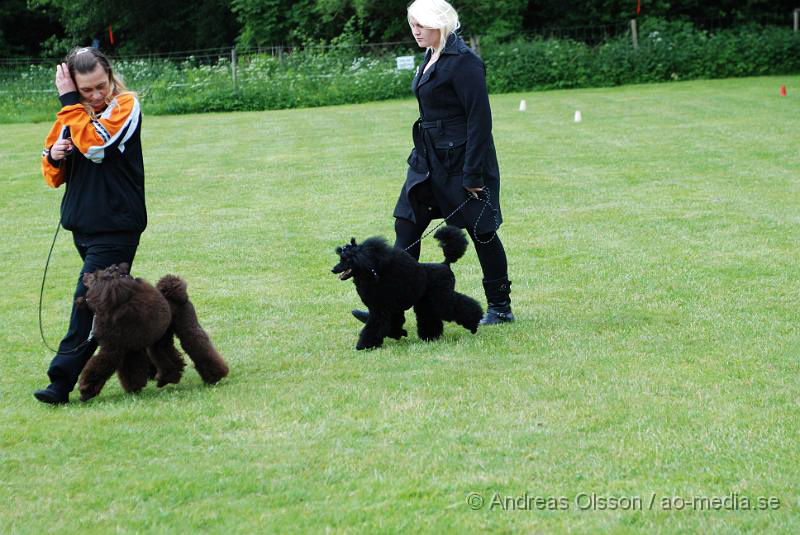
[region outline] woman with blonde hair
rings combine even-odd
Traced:
[[[412,90],[417,98],[420,117],[411,129],[414,147],[408,159],[407,177],[394,210],[396,239],[395,246],[407,250],[417,260],[420,254],[420,238],[433,219],[445,217],[453,213],[447,223],[466,229],[474,244],[483,273],[483,283],[489,307],[480,324],[489,325],[513,321],[505,251],[497,231],[501,223],[499,170],[492,134],[492,120],[483,62],[456,33],[460,25],[457,11],[446,0],[416,0],[407,7],[407,20],[418,46],[428,49],[412,83]],[[368,312],[356,310],[352,312],[361,322],[368,319]],[[471,199],[459,209],[466,199]]]
[[[74,298],[83,297],[87,291],[82,281],[83,274],[120,263],[132,263],[138,246],[140,236],[147,224],[141,139],[141,111],[136,95],[128,91],[114,72],[108,58],[96,48],[74,48],[56,69],[55,83],[62,106],[46,139],[41,164],[45,182],[54,188],[67,184],[61,204],[60,224],[66,229],[72,231],[74,243],[83,262]],[[33,393],[39,401],[53,404],[66,403],[82,369],[97,347],[96,342],[91,339],[92,313],[73,304],[68,331],[49,367],[50,386]]]

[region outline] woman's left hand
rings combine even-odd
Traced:
[[[482,191],[483,191],[483,187],[479,188],[465,188],[473,197],[477,199],[479,198],[478,193]]]

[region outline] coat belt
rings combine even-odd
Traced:
[[[421,118],[417,121],[421,129],[437,129],[442,130],[449,126],[459,126],[467,121],[465,116],[457,116],[448,118],[431,121],[426,121]]]

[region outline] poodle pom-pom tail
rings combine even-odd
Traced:
[[[167,275],[162,277],[157,284],[157,288],[167,300],[180,304],[185,304],[189,299],[187,291],[187,283],[179,277],[174,275]]]
[[[455,262],[464,255],[468,245],[466,238],[463,231],[455,226],[448,225],[437,230],[434,236],[438,241],[443,250],[445,258],[444,262],[450,264]]]

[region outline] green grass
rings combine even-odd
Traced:
[[[797,76],[493,96],[494,130],[503,180],[504,242],[508,251],[517,323],[470,333],[449,324],[441,341],[422,344],[415,335],[372,352],[354,351],[359,326],[348,311],[360,304],[352,284],[339,282],[329,271],[336,259],[333,248],[353,236],[392,235],[392,209],[402,183],[416,106],[413,100],[305,110],[144,118],[144,135],[150,221],[133,267],[136,274],[152,281],[169,271],[185,276],[202,322],[232,367],[231,377],[208,389],[191,368],[180,385],[127,396],[114,380],[90,403],[54,408],[36,403],[30,392],[44,385],[50,355],[39,342],[36,315],[41,274],[62,194],[44,187],[37,165],[47,124],[0,125],[0,271],[6,289],[0,310],[5,342],[0,364],[0,529],[1,533],[445,533],[798,533],[798,457],[800,225],[800,118]],[[47,279],[44,331],[52,345],[64,330],[79,259],[66,232],[59,237]],[[663,511],[662,498],[730,495],[777,497],[781,507],[771,511]],[[504,511],[488,507],[494,495],[566,497],[569,511]],[[577,494],[642,497],[643,511],[576,510]],[[481,297],[480,270],[473,249],[454,266],[460,290]],[[487,505],[475,512],[465,501],[471,492],[482,493]],[[423,243],[423,260],[441,258],[432,238]],[[516,112],[521,97],[528,100],[528,112]],[[582,110],[583,123],[572,123],[574,110]],[[777,96],[784,82],[791,96]]]

